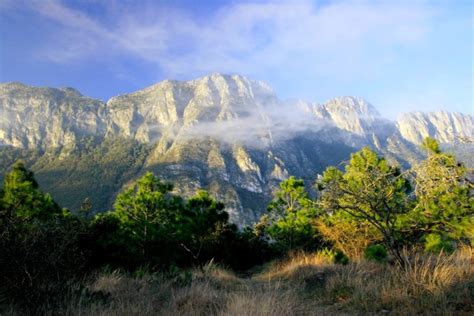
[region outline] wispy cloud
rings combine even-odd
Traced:
[[[308,133],[313,135],[323,129],[329,127],[335,127],[334,123],[328,120],[316,117],[309,109],[307,110],[296,107],[292,104],[283,104],[279,102],[278,103],[266,104],[261,108],[248,111],[245,116],[238,117],[225,120],[213,121],[200,121],[193,124],[184,126],[176,136],[182,139],[194,140],[211,139],[216,139],[223,143],[232,145],[237,144],[242,144],[254,148],[264,148],[290,140],[297,136],[300,136]]]
[[[340,1],[323,5],[309,1],[247,2],[224,5],[204,19],[197,19],[183,10],[158,5],[132,6],[118,2],[110,2],[112,9],[104,11],[105,16],[96,17],[58,0],[43,0],[23,3],[31,10],[58,25],[54,42],[48,43],[42,53],[45,58],[62,63],[93,56],[104,56],[118,54],[129,54],[157,66],[169,76],[199,74],[216,71],[257,75],[274,71],[279,68],[330,73],[336,68],[348,72],[359,72],[371,64],[373,72],[387,59],[367,60],[367,49],[385,50],[393,46],[410,44],[422,37],[434,13],[423,6],[406,3],[378,2],[374,5],[366,2]]]
[[[445,109],[472,113],[472,13],[472,1],[348,0],[274,0],[262,1],[252,0],[221,2],[127,0],[0,0],[0,15],[9,17],[2,26],[8,30],[3,33],[3,81],[18,80],[39,84],[73,85],[90,95],[104,99],[166,79],[190,79],[216,72],[238,74],[269,82],[283,99],[290,97],[322,102],[336,96],[351,95],[366,98],[375,104],[383,114],[395,118],[400,111]],[[35,34],[31,41],[25,40],[31,33]]]

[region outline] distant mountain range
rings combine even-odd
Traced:
[[[73,88],[46,88],[32,87],[17,83],[0,83],[0,178],[16,159],[23,159],[35,172],[42,189],[51,193],[62,206],[77,210],[87,196],[98,211],[110,209],[117,193],[149,169],[174,184],[178,193],[191,194],[200,188],[208,189],[215,197],[225,201],[232,220],[238,223],[248,223],[258,218],[279,182],[290,175],[304,178],[310,186],[316,176],[329,165],[338,165],[349,158],[350,153],[368,145],[404,168],[422,158],[424,154],[418,145],[427,136],[434,137],[467,164],[472,166],[474,153],[474,117],[466,114],[442,112],[426,113],[416,112],[403,114],[396,122],[384,119],[371,104],[361,99],[350,97],[339,97],[322,104],[299,101],[281,101],[267,84],[240,76],[214,74],[189,81],[165,81],[136,92],[111,98],[106,103],[84,96]]]

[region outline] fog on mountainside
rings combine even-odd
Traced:
[[[2,173],[18,158],[25,159],[37,173],[40,184],[63,205],[76,210],[84,198],[89,197],[100,211],[108,209],[113,198],[126,185],[147,170],[153,171],[161,177],[176,183],[176,190],[185,194],[191,194],[200,188],[206,188],[216,197],[225,201],[234,222],[253,222],[259,215],[278,183],[290,175],[301,177],[311,184],[319,172],[329,165],[337,165],[363,146],[370,146],[404,167],[419,160],[424,154],[418,145],[424,137],[431,136],[467,157],[473,152],[474,120],[472,116],[458,113],[406,113],[395,122],[383,118],[371,104],[364,100],[352,97],[339,97],[322,104],[302,101],[281,101],[267,84],[240,76],[214,74],[189,81],[165,81],[136,92],[111,98],[107,103],[86,97],[73,89],[36,88],[16,83],[0,84],[0,142],[3,146],[0,154]],[[64,197],[65,187],[76,187],[76,196]]]

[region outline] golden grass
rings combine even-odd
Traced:
[[[117,273],[102,275],[89,285],[89,289],[94,293],[107,293],[107,298],[105,302],[92,302],[87,300],[67,306],[60,314],[69,315],[263,315],[293,315],[298,311],[303,314],[304,304],[297,296],[295,288],[284,286],[278,282],[257,282],[251,279],[241,279],[231,272],[214,266],[209,266],[202,269],[193,270],[191,280],[186,284],[179,284],[178,279],[153,276],[148,275],[140,278],[134,278]]]
[[[386,312],[395,315],[410,315],[415,314],[438,315],[470,315],[474,310],[473,304],[474,278],[471,249],[466,247],[451,255],[425,255],[417,253],[409,256],[405,253],[410,263],[406,267],[386,266],[367,262],[363,262],[333,269],[325,284],[324,293],[319,296],[321,301],[328,304],[332,302],[347,309],[352,309],[364,312]]]
[[[414,315],[472,315],[474,311],[473,303],[474,287],[473,254],[468,246],[452,254],[429,255],[418,253],[404,253],[410,264],[403,268],[385,264],[363,261],[342,265],[333,265],[324,253],[309,254],[299,253],[286,260],[271,264],[260,273],[250,278],[241,278],[229,271],[211,264],[186,274],[169,277],[147,274],[140,277],[132,277],[118,272],[99,275],[88,283],[86,293],[71,296],[63,309],[54,311],[45,310],[45,314],[78,315],[260,315]],[[11,311],[7,314],[16,314]]]
[[[329,256],[322,252],[308,253],[298,252],[291,255],[287,259],[275,262],[269,266],[261,273],[254,276],[255,279],[263,281],[265,280],[269,281],[277,279],[301,279],[304,275],[318,272],[324,268],[333,265],[332,260]]]
[[[360,261],[343,266],[330,263],[324,253],[308,254],[300,253],[284,261],[276,263],[254,278],[258,280],[269,282],[286,282],[303,284],[303,295],[309,299],[317,300],[317,306],[330,306],[330,314],[338,314],[342,312],[348,312],[402,315],[422,314],[431,315],[471,315],[474,311],[474,274],[472,249],[466,246],[461,248],[456,252],[450,255],[445,254],[433,255],[405,251],[404,255],[409,263],[406,267],[393,266],[366,261]]]

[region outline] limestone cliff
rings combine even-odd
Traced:
[[[265,207],[278,183],[290,175],[304,178],[309,186],[317,174],[330,165],[337,165],[363,146],[371,146],[391,159],[404,165],[414,162],[423,155],[417,146],[425,136],[432,136],[447,144],[465,143],[473,140],[473,116],[456,113],[408,113],[395,122],[384,119],[366,100],[349,97],[339,97],[322,104],[303,102],[281,102],[267,84],[240,76],[214,74],[189,81],[165,81],[136,92],[111,98],[108,102],[91,99],[70,88],[36,88],[17,83],[0,84],[0,145],[0,177],[16,158],[24,158],[36,172],[43,189],[50,192],[64,206],[77,210],[84,197],[92,197],[98,211],[109,208],[115,195],[125,186],[149,169],[161,177],[174,183],[178,192],[191,194],[201,187],[207,189],[218,198],[224,200],[233,221],[241,223],[254,221]]]

